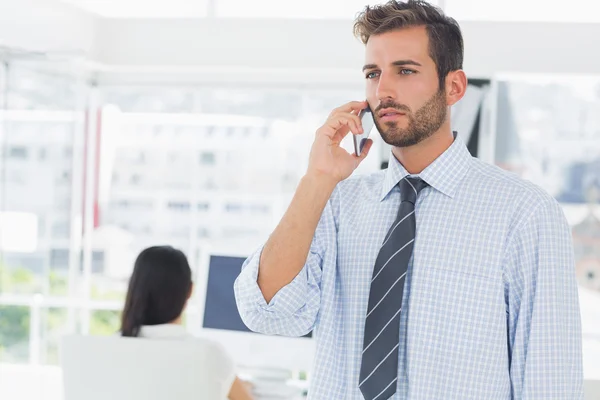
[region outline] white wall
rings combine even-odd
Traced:
[[[102,20],[98,22],[98,32],[103,32],[96,37],[93,58],[103,64],[129,66],[133,74],[123,79],[144,80],[144,74],[139,74],[139,67],[150,74],[175,68],[179,71],[177,77],[164,75],[165,79],[179,79],[203,82],[254,82],[258,81],[275,84],[279,82],[293,81],[297,83],[345,83],[357,80],[362,84],[360,70],[356,62],[361,61],[362,45],[351,35],[352,21],[298,20],[188,19],[184,20]]]
[[[99,20],[93,56],[99,62],[114,65],[127,65],[133,71],[142,66],[153,66],[155,71],[179,65],[181,74],[199,73],[198,79],[217,80],[224,74],[222,67],[226,66],[231,75],[249,73],[261,68],[270,68],[264,79],[277,79],[286,72],[297,77],[311,76],[309,80],[343,82],[360,78],[359,70],[363,63],[363,47],[352,35],[352,22],[337,20],[275,20],[190,19],[182,20]],[[522,23],[467,22],[461,23],[465,39],[465,67],[470,77],[488,77],[499,72],[592,73],[600,72],[600,24]]]
[[[94,24],[95,20],[91,15],[81,12],[76,9],[54,1],[46,0],[0,0],[0,46],[21,50],[66,54],[78,54],[89,53],[92,47],[94,34]]]
[[[231,83],[254,81],[277,83],[285,81],[337,84],[361,83],[360,68],[363,62],[363,47],[352,35],[352,21],[337,20],[217,19],[106,19],[92,16],[55,0],[0,0],[0,46],[64,53],[84,53],[94,62],[93,67],[104,71],[100,77],[114,79],[116,70],[130,73],[120,76],[120,80],[139,80],[164,78],[165,82],[173,80],[207,82],[225,81]],[[591,73],[600,72],[600,24],[513,23],[461,21],[466,43],[465,67],[470,77],[489,77],[498,72]]]

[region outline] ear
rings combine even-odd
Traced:
[[[192,297],[194,286],[193,282],[192,284],[191,282],[190,287],[188,295],[188,299]]]
[[[463,70],[455,70],[457,71],[452,71],[447,75],[445,83],[446,87],[446,97],[448,106],[452,106],[464,97],[467,88],[468,82],[466,75]]]

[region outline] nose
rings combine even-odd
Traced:
[[[397,97],[394,83],[392,77],[387,74],[382,73],[379,78],[376,93],[377,97],[380,102],[383,102],[391,100],[395,100]]]

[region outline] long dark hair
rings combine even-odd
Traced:
[[[143,250],[136,259],[133,272],[130,280],[124,308],[122,315],[121,332],[122,336],[134,337],[138,336],[142,325],[153,325],[170,323],[180,316],[184,308],[192,287],[191,271],[186,257],[181,251],[168,246],[155,246]]]

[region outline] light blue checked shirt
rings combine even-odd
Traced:
[[[405,284],[400,324],[399,371],[395,399],[426,400],[491,400],[524,399],[565,400],[582,399],[582,354],[580,318],[570,229],[558,203],[542,190],[510,173],[471,157],[463,142],[457,137],[452,146],[419,175],[430,185],[420,193],[416,206],[416,241]],[[373,267],[381,244],[396,216],[400,200],[398,181],[409,174],[392,155],[389,168],[368,176],[352,177],[338,184],[321,216],[305,266],[293,281],[278,292],[268,305],[256,284],[261,249],[248,259],[235,284],[236,299],[242,319],[250,329],[267,334],[301,336],[314,329],[317,347],[308,398],[322,400],[363,399],[358,387],[365,320]]]

